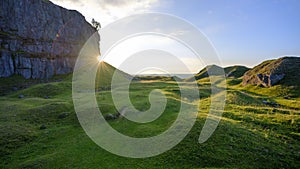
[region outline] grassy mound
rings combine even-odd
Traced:
[[[237,66],[237,65],[235,66],[225,67],[224,70],[226,74],[227,78],[228,77],[238,78],[243,76],[245,72],[246,72],[250,69],[244,66]]]
[[[237,78],[242,77],[245,72],[249,70],[250,69],[244,66],[232,66],[223,68],[216,65],[210,65],[204,68],[205,69],[200,70],[200,72],[194,75],[194,77],[188,78],[184,80],[187,81],[192,81],[193,79],[194,78],[197,80],[205,79],[209,77],[209,75],[212,76],[217,75],[221,75],[223,71],[224,72],[226,77],[230,77]],[[211,72],[210,74],[208,73]]]
[[[216,65],[210,65],[208,66],[207,66],[201,70],[199,70],[201,71],[193,76],[195,77],[188,78],[184,80],[187,81],[192,81],[195,80],[193,79],[198,80],[209,77],[209,76],[218,75],[222,74],[223,68],[220,67]]]

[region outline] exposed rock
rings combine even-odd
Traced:
[[[261,84],[266,87],[273,86],[276,84],[285,77],[285,74],[283,73],[279,74],[269,74],[271,75],[265,74],[257,74],[257,81],[255,81],[259,84]]]
[[[280,105],[274,102],[269,102],[265,100],[263,100],[262,103],[266,105],[274,107],[278,107]]]
[[[265,87],[269,87],[273,86],[277,84],[294,85],[296,86],[300,84],[300,69],[299,71],[300,65],[300,58],[298,57],[284,57],[279,59],[266,61],[262,63],[250,70],[245,73],[243,77],[243,85],[251,84],[254,85],[261,85]]]
[[[41,0],[6,0],[4,1],[0,1],[0,77],[7,77],[16,74],[22,75],[25,79],[32,78],[36,79],[41,78],[49,78],[57,74],[63,74],[72,73],[76,59],[83,45],[96,31],[85,19],[81,14],[73,10],[68,10],[58,6],[49,1]],[[94,46],[98,49],[100,37],[97,35],[98,42],[96,40]],[[100,51],[96,51],[95,56],[99,55]]]
[[[17,97],[20,99],[24,98],[24,96],[25,95],[21,94]]]
[[[67,117],[68,115],[69,117],[69,112],[64,112],[60,114],[59,114],[58,118],[61,119],[63,119]]]
[[[7,51],[1,51],[0,60],[0,77],[7,77],[11,76],[14,72],[14,69],[13,60],[11,56],[11,53]]]
[[[107,114],[104,116],[105,120],[112,120],[116,118],[113,114]]]
[[[111,113],[104,115],[104,118],[107,120],[119,119],[118,118],[124,117],[124,116],[126,112],[126,107],[122,107],[119,112],[113,113],[115,114],[109,114]]]
[[[47,128],[45,124],[42,124],[40,127],[41,130],[43,130]]]

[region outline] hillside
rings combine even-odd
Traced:
[[[0,97],[0,168],[108,168],[175,168],[212,168],[299,168],[300,148],[299,144],[300,138],[299,130],[300,120],[300,102],[299,98],[286,99],[264,93],[270,88],[261,88],[265,91],[256,90],[257,93],[250,92],[245,88],[241,90],[235,86],[228,85],[225,111],[218,127],[210,139],[202,145],[198,143],[199,135],[205,121],[210,105],[210,85],[199,83],[199,91],[201,95],[201,100],[194,100],[201,102],[196,123],[183,141],[170,150],[158,156],[142,159],[127,158],[114,155],[95,144],[86,134],[80,125],[73,107],[71,88],[72,84],[69,77],[60,77],[63,81],[37,84],[21,90],[13,91],[7,95]],[[138,138],[156,135],[166,130],[176,119],[180,108],[180,92],[178,86],[173,80],[165,81],[133,81],[130,93],[130,99],[138,110],[147,110],[150,105],[148,95],[154,89],[161,89],[168,99],[165,111],[159,118],[152,122],[143,124],[135,123],[124,118],[119,118],[107,121],[110,125],[119,132],[129,136]],[[103,114],[117,114],[110,90],[100,90],[95,93],[99,108]],[[116,69],[104,62],[99,69],[100,74],[105,73],[110,75],[101,78],[109,80],[112,74]],[[263,100],[276,101],[281,106],[275,107],[263,104]],[[189,90],[190,84],[182,82],[184,90]],[[25,97],[19,98],[20,94]]]
[[[111,84],[112,78],[114,75],[115,73],[116,78],[121,82],[127,80],[131,80],[129,79],[134,78],[132,76],[118,69],[117,69],[111,65],[103,61],[99,63],[99,64],[96,81],[96,88],[99,89],[107,89],[111,87]]]
[[[243,76],[244,73],[250,69],[244,66],[234,66],[226,67],[223,69],[222,67],[215,65],[209,65],[207,66],[198,72],[200,73],[195,74],[194,77],[197,80],[204,79],[202,78],[207,78],[209,75],[208,71],[209,72],[212,72],[212,70],[217,71],[217,74],[219,74],[219,72],[224,70],[225,76],[227,77],[231,77],[238,78],[242,76]],[[194,78],[189,78],[185,80],[188,81],[190,81]],[[213,72],[211,75],[214,75]]]
[[[245,72],[246,72],[251,69],[244,66],[231,66],[229,67],[225,67],[224,70],[226,74],[226,78],[227,77],[239,78],[243,76]]]
[[[209,65],[207,66],[201,70],[196,74],[195,73],[194,77],[187,78],[186,81],[191,81],[195,78],[197,80],[199,80],[205,78],[209,76],[209,73],[208,72],[212,70],[222,70],[222,68],[216,65]]]
[[[300,169],[300,57],[287,57],[266,61],[250,69],[244,66],[233,66],[222,68],[216,65],[209,65],[190,78],[182,79],[178,76],[153,75],[133,76],[103,61],[97,63],[96,58],[100,55],[99,44],[100,37],[95,28],[89,24],[79,12],[62,8],[47,0],[0,0],[0,169],[54,169],[58,168],[119,169],[161,168],[188,169],[192,168],[205,169]],[[139,1],[135,8],[133,2],[109,1],[97,1],[99,9],[112,16],[117,16],[133,6],[136,11],[140,11],[139,6],[146,6]],[[155,22],[145,19],[137,24],[146,21],[164,32],[169,30],[179,35],[179,39],[186,36],[196,39],[207,38],[200,36],[189,36],[183,23],[184,32],[174,27],[168,29],[167,25],[174,22],[165,22],[162,30],[157,23],[165,19],[158,17]],[[154,153],[172,144],[178,138],[183,138],[163,153],[139,159],[141,152],[153,151]],[[129,28],[146,28],[147,24],[136,27],[130,23],[120,27],[120,32],[112,30],[115,35],[133,31]],[[133,150],[131,156],[125,157],[113,153],[102,145],[109,145],[114,150]],[[95,4],[95,2],[68,0],[68,3],[80,5],[93,13],[85,3]],[[207,140],[201,143],[201,133],[213,133]],[[78,54],[86,57],[80,62],[74,67]],[[174,44],[167,41],[151,41],[160,45]],[[145,140],[150,137],[148,144],[141,146],[140,140]],[[215,11],[207,20],[218,19]],[[226,81],[215,76],[224,73],[226,77]],[[136,144],[129,145],[123,138],[132,140]],[[153,9],[153,2],[147,4],[145,9]],[[147,116],[152,118],[147,121],[137,121]],[[101,143],[94,142],[95,137],[103,139]],[[240,3],[234,6],[244,6],[252,12],[248,6]],[[85,42],[93,35],[94,39],[85,45]],[[111,86],[113,77],[117,80],[116,85]],[[205,47],[205,43],[191,43]],[[138,48],[145,47],[141,44],[135,44]],[[193,122],[190,128],[184,124]],[[189,13],[197,14],[192,8]],[[115,137],[119,132],[123,137]],[[191,83],[195,78],[197,84]],[[227,10],[221,10],[222,15]],[[109,19],[103,16],[103,21]],[[230,7],[231,12],[236,10]],[[201,11],[202,7],[196,10]]]
[[[279,84],[287,86],[299,86],[300,84],[300,70],[299,72],[300,64],[300,57],[283,57],[278,59],[265,61],[260,64],[256,66],[252,69],[246,72],[243,77],[243,83],[242,83],[244,86],[249,84],[256,85],[261,85],[265,87],[270,87]]]

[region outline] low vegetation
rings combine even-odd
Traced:
[[[250,85],[245,87],[240,84],[241,80],[234,78],[227,78],[228,89],[225,108],[222,119],[217,129],[209,140],[202,144],[197,143],[210,106],[210,84],[209,79],[198,80],[198,86],[201,97],[198,118],[193,128],[183,141],[172,149],[158,156],[142,159],[134,159],[121,157],[110,153],[96,145],[85,133],[78,122],[73,106],[71,91],[71,76],[60,77],[55,80],[44,83],[36,84],[28,81],[28,86],[2,94],[0,98],[0,164],[1,168],[300,168],[300,98],[293,88],[286,88],[278,85],[269,89]],[[133,123],[125,118],[118,118],[107,121],[111,126],[123,134],[134,137],[149,137],[165,131],[176,118],[179,109],[180,93],[177,83],[172,79],[165,78],[148,80],[134,81],[131,85],[130,99],[136,108],[142,111],[147,110],[150,105],[148,99],[149,92],[154,89],[161,89],[167,97],[168,101],[165,111],[158,119],[150,123],[142,124]],[[112,100],[110,90],[105,90],[101,87],[96,90],[96,96],[100,110],[104,115],[117,113]],[[275,102],[280,106],[275,107],[264,104],[263,100]],[[22,79],[14,78],[13,84],[23,83]],[[189,89],[189,82],[181,82],[185,88]],[[2,82],[10,79],[0,79]]]

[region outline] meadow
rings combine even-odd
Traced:
[[[31,80],[26,81],[15,77],[0,79],[2,85],[6,92],[0,97],[0,168],[125,168],[300,168],[300,99],[299,90],[278,85],[270,88],[265,88],[251,85],[244,87],[240,85],[241,79],[233,78],[227,78],[227,85],[226,106],[220,122],[214,134],[205,143],[199,144],[198,138],[207,116],[210,105],[210,82],[208,77],[197,81],[200,95],[200,105],[196,123],[188,134],[177,146],[162,154],[154,157],[139,159],[121,157],[110,153],[95,144],[85,133],[79,123],[73,105],[71,75],[57,77],[46,82],[40,83]],[[160,89],[167,97],[167,104],[164,113],[156,120],[150,123],[138,124],[121,117],[116,119],[107,120],[110,125],[119,132],[132,137],[148,137],[156,135],[166,130],[175,121],[180,105],[180,94],[177,83],[171,78],[159,78],[149,80],[145,79],[131,82],[130,99],[134,106],[141,111],[147,110],[150,106],[147,95],[154,89]],[[96,91],[96,96],[100,110],[104,115],[117,113],[113,103],[110,90],[102,88]],[[29,84],[22,89],[19,85],[17,90],[7,90],[17,84]],[[264,104],[263,100],[278,103],[276,107]],[[188,89],[190,83],[182,81],[182,85]],[[25,97],[20,98],[20,94]]]

